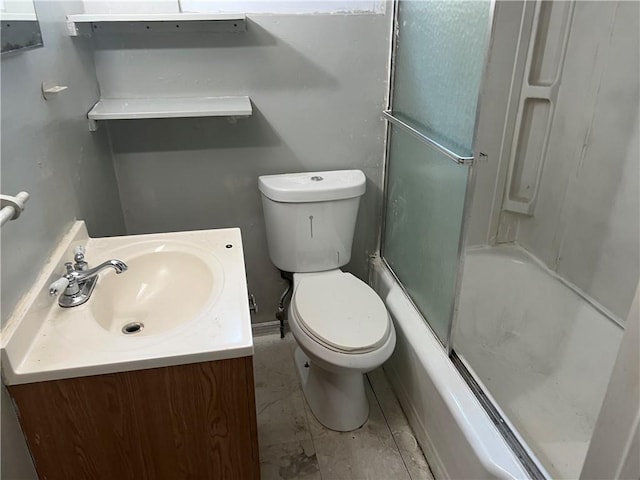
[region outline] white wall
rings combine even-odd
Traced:
[[[82,12],[82,3],[71,1],[62,2],[38,1],[36,5],[45,47],[1,56],[1,128],[2,140],[1,149],[2,193],[13,194],[26,189],[32,196],[20,218],[3,226],[1,231],[2,321],[4,325],[17,301],[28,289],[59,239],[77,218],[85,219],[92,236],[121,234],[125,231],[106,132],[89,133],[85,114],[99,96],[92,55],[88,44],[74,41],[65,34],[64,19],[67,13]],[[3,385],[1,411],[2,440],[1,477],[6,480],[35,478],[35,474],[6,391]],[[42,97],[40,82],[57,80],[70,88],[47,103]]]
[[[494,115],[493,128],[479,138],[478,150],[490,150],[489,164],[478,166],[478,179],[469,238],[470,243],[518,242],[542,260],[551,268],[586,292],[622,319],[626,317],[638,281],[640,260],[638,165],[638,146],[639,67],[638,58],[640,4],[636,2],[576,2],[576,6],[562,79],[538,198],[533,216],[501,212],[508,151],[500,152],[500,144],[494,140],[504,125],[504,116]],[[495,90],[485,103],[503,105],[505,93]],[[496,78],[502,82],[511,75],[506,63]],[[507,136],[511,133],[507,124]]]
[[[348,12],[369,12],[384,13],[386,6],[384,0],[245,0],[89,0],[83,0],[86,13],[170,13],[181,12],[216,13],[220,12],[245,13],[298,14]]]
[[[313,13],[358,12],[384,12],[385,4],[384,0],[257,0],[179,0],[180,7],[182,12],[235,12],[258,13],[292,13],[296,14]]]
[[[92,236],[123,234],[124,225],[107,135],[103,131],[93,135],[87,128],[86,113],[99,97],[92,55],[86,43],[76,42],[65,34],[64,19],[66,14],[82,10],[81,2],[36,2],[45,47],[2,56],[1,84],[2,102],[1,180],[3,193],[14,194],[21,190],[27,190],[32,195],[21,218],[2,227],[2,326],[17,301],[28,288],[57,241],[76,218],[85,219]],[[41,95],[41,82],[56,80],[70,88],[48,102]]]
[[[0,12],[13,13],[18,13],[35,14],[35,9],[32,0],[0,0]]]
[[[180,11],[179,0],[85,0],[81,0],[84,5],[84,13],[91,14],[107,14],[130,13],[175,13]]]
[[[640,478],[640,353],[638,347],[640,343],[640,288],[638,288],[627,321],[624,335],[601,411],[597,421],[580,479],[619,479],[634,480]]]
[[[129,234],[238,226],[242,229],[250,292],[255,294],[260,310],[254,321],[272,321],[284,284],[268,257],[262,209],[257,184],[258,175],[304,171],[357,168],[366,172],[368,192],[362,200],[350,271],[365,279],[368,257],[375,250],[380,214],[385,125],[380,116],[386,102],[390,19],[389,14],[284,15],[249,15],[245,34],[200,34],[98,35],[95,39],[95,58],[102,97],[123,97],[249,95],[253,105],[253,116],[233,124],[222,118],[110,122],[109,127],[127,229]]]

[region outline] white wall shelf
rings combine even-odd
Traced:
[[[18,13],[4,12],[0,12],[0,21],[37,21],[36,13]]]
[[[105,120],[148,119],[173,118],[208,117],[228,117],[232,120],[252,116],[252,105],[248,96],[225,96],[223,97],[198,97],[176,98],[126,99],[101,99],[88,113],[89,131],[94,131],[98,128],[95,122]]]
[[[82,14],[68,15],[66,20],[68,34],[72,36],[87,35],[94,33],[149,33],[188,32],[246,32],[246,14],[169,13],[158,13],[156,14]]]

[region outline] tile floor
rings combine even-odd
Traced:
[[[367,392],[370,404],[370,416],[366,424],[356,431],[343,433],[331,431],[323,427],[314,417],[305,401],[293,362],[295,342],[289,332],[283,340],[277,335],[255,337],[254,373],[255,377],[258,430],[262,476],[263,480],[288,479],[357,480],[361,479],[382,480],[434,480],[429,468],[382,369],[368,373]]]

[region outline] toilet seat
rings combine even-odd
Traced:
[[[373,289],[349,273],[332,271],[306,277],[300,280],[293,295],[291,306],[300,328],[314,340],[330,350],[348,354],[359,354],[373,351],[381,347],[387,340],[390,334],[390,321],[385,305]]]

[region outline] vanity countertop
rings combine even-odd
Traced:
[[[1,356],[3,381],[8,385],[19,384],[250,356],[254,353],[241,234],[238,228],[101,238],[89,238],[83,222],[77,222],[62,240],[31,289],[18,305],[3,332]],[[87,303],[73,308],[59,308],[56,297],[48,296],[48,285],[64,272],[64,262],[73,259],[73,250],[78,245],[84,245],[88,262],[95,265],[111,258],[117,258],[129,264],[129,269],[117,277],[112,269],[100,274],[95,290]],[[135,318],[144,317],[144,308],[162,308],[144,319],[146,329],[134,335],[125,335],[119,330],[128,317],[121,312],[136,311]],[[166,256],[173,251],[172,262],[159,266],[154,264],[157,254]],[[105,297],[121,282],[125,291],[122,296]],[[147,285],[140,269],[149,268],[154,270]],[[187,315],[187,319],[172,325],[173,311],[176,316]],[[148,297],[161,283],[165,287],[159,295]],[[146,263],[135,260],[141,253],[147,255]],[[104,322],[103,318],[115,318],[113,327]],[[183,261],[196,257],[195,264],[182,265]],[[195,273],[197,268],[204,271],[199,278]],[[164,317],[164,323],[159,327],[160,317]],[[136,290],[127,292],[125,285]]]

